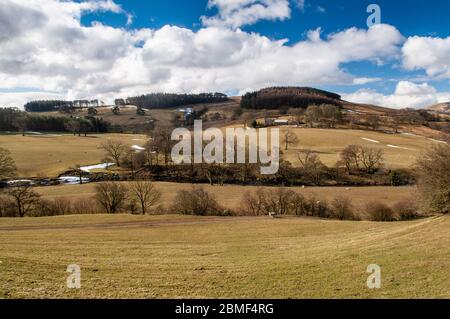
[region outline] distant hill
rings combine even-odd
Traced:
[[[450,113],[450,102],[446,102],[448,103],[442,103],[434,105],[427,107],[427,110],[436,111],[434,112]]]
[[[310,105],[315,104],[330,104],[340,106],[342,105],[341,96],[334,93],[308,87],[270,87],[257,91],[248,93],[241,97],[241,108],[252,109],[269,109],[292,108],[306,108]]]
[[[253,109],[272,109],[295,108],[306,108],[310,105],[330,104],[338,106],[349,111],[357,114],[368,115],[372,114],[377,115],[395,115],[399,113],[397,109],[373,105],[353,103],[341,99],[341,96],[338,94],[310,87],[270,87],[246,94],[242,96],[240,104],[242,108]]]

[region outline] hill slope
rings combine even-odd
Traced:
[[[246,94],[242,96],[241,103],[241,107],[247,109],[269,109],[292,108],[306,108],[310,105],[315,104],[329,104],[341,106],[341,96],[334,93],[308,87],[272,87],[270,88],[265,88],[255,92],[246,93]]]
[[[450,113],[450,102],[446,102],[448,103],[442,103],[434,105],[427,107],[427,110],[429,110],[437,112]]]

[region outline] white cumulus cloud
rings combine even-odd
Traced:
[[[411,70],[418,70],[422,69],[425,70],[428,76],[443,79],[450,79],[450,37],[445,38],[423,37],[414,36],[409,38],[408,39],[402,49],[403,55],[403,64],[406,69]]]
[[[275,40],[259,34],[213,24],[203,27],[196,31],[168,24],[160,29],[133,29],[117,28],[98,23],[86,26],[79,23],[84,11],[106,10],[123,14],[123,9],[112,1],[88,1],[28,0],[26,6],[21,0],[3,0],[0,9],[0,89],[12,91],[18,88],[33,88],[32,92],[57,92],[58,97],[70,99],[89,99],[96,98],[109,102],[115,98],[160,91],[173,92],[237,91],[241,92],[274,85],[307,85],[314,86],[332,84],[364,84],[378,80],[366,77],[357,77],[346,71],[343,64],[355,61],[367,61],[380,62],[401,56],[401,46],[404,40],[395,26],[379,25],[368,30],[352,28],[323,37],[320,29],[309,31],[307,39],[288,45],[286,39]],[[244,0],[214,0],[214,4],[223,11],[233,15],[237,8],[252,8],[256,1]],[[34,96],[24,94],[0,93],[0,100],[15,106],[21,106],[26,98]],[[257,1],[279,9],[277,17],[288,16],[283,1]],[[265,15],[255,15],[259,19]]]
[[[439,92],[432,86],[427,83],[423,83],[419,84],[407,81],[399,81],[393,94],[386,95],[370,89],[361,89],[354,93],[346,94],[342,94],[343,99],[351,102],[358,103],[378,105],[393,108],[423,108],[435,104],[450,101],[450,92]]]
[[[218,12],[218,15],[210,17],[204,16],[200,18],[205,26],[223,26],[237,28],[246,25],[250,25],[255,23],[260,20],[284,20],[290,18],[291,12],[289,2],[289,0],[209,0],[208,5],[209,8],[217,8]]]

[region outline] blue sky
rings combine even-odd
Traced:
[[[69,1],[47,0],[29,0],[27,9],[24,0],[5,0],[7,4],[0,9],[0,20],[12,10],[24,10],[24,16],[30,15],[22,30],[20,22],[4,22],[6,31],[6,48],[4,56],[0,53],[0,80],[8,79],[0,88],[0,103],[17,103],[35,96],[52,95],[65,98],[86,98],[97,96],[109,101],[112,97],[166,90],[177,92],[213,90],[236,94],[268,85],[307,85],[342,93],[344,97],[359,102],[371,102],[393,107],[421,107],[428,103],[450,100],[450,25],[448,17],[450,2],[443,0],[394,1],[390,0],[237,0],[233,1],[215,0],[76,0]],[[382,28],[370,31],[367,25],[367,6],[373,2],[380,6]],[[35,39],[37,31],[42,38],[27,56],[5,55],[20,50],[16,46],[25,39]],[[10,80],[12,64],[23,73]],[[62,43],[68,43],[67,51],[54,49]],[[202,46],[211,48],[211,55],[202,51]],[[322,52],[317,56],[318,50],[330,50],[328,55]],[[40,66],[32,65],[29,61],[40,62]],[[84,48],[92,44],[92,53]],[[79,43],[75,46],[78,38],[82,39],[81,50]],[[222,53],[219,41],[225,44]],[[48,76],[48,82],[38,80]],[[270,71],[276,76],[270,79]]]
[[[367,19],[370,14],[367,10],[368,5],[375,3],[381,7],[382,17],[382,23],[393,25],[406,37],[410,36],[439,37],[444,38],[450,36],[450,24],[448,16],[450,9],[450,2],[445,0],[414,0],[407,3],[401,0],[339,0],[335,1],[315,0],[306,0],[303,9],[298,7],[295,1],[291,1],[293,6],[291,18],[283,21],[260,21],[252,25],[244,26],[243,30],[254,32],[267,36],[273,39],[282,39],[287,38],[291,42],[296,42],[305,39],[307,31],[319,28],[323,30],[323,36],[353,27],[367,28]],[[168,24],[180,26],[195,30],[202,28],[200,16],[217,14],[217,8],[208,8],[208,0],[187,1],[183,0],[154,0],[150,1],[132,0],[118,0],[117,3],[134,16],[133,22],[128,28],[160,28]],[[377,66],[372,63],[360,62],[347,64],[343,66],[353,73],[362,76],[379,77],[389,80],[371,84],[364,85],[386,93],[393,91],[399,79],[419,78],[425,72],[402,72],[394,62],[383,66]],[[126,16],[114,14],[95,13],[83,17],[82,23],[88,25],[95,21],[101,21],[107,24],[119,27],[124,26],[127,21]],[[343,86],[325,85],[321,88],[343,92],[352,92],[360,86],[349,85]],[[430,81],[441,90],[450,90],[449,81]]]

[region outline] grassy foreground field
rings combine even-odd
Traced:
[[[268,298],[388,298],[428,298],[435,297],[448,298],[450,294],[450,272],[447,264],[450,259],[450,217],[444,217],[397,223],[346,222],[301,218],[231,218],[172,216],[90,215],[41,218],[0,219],[0,296],[7,298],[162,298],[214,297],[221,298],[253,297]],[[368,264],[379,264],[382,272],[382,289],[370,290],[366,286]],[[66,287],[67,267],[70,263],[81,266],[81,290],[70,290]]]
[[[353,203],[358,207],[363,205],[370,201],[381,201],[390,205],[402,200],[416,197],[415,187],[354,187],[350,188],[340,187],[307,187],[304,189],[300,187],[290,187],[289,189],[299,192],[305,195],[316,195],[318,199],[333,200],[337,195],[342,195],[351,198]],[[95,184],[93,184],[40,187],[35,188],[44,198],[49,199],[63,198],[68,200],[75,199],[85,199],[95,196]],[[201,186],[216,197],[219,203],[228,208],[239,208],[243,197],[246,191],[254,191],[259,187],[228,185],[223,186],[195,185]],[[192,184],[156,182],[155,184],[162,194],[162,203],[166,205],[170,205],[179,190],[188,190],[192,188]]]

